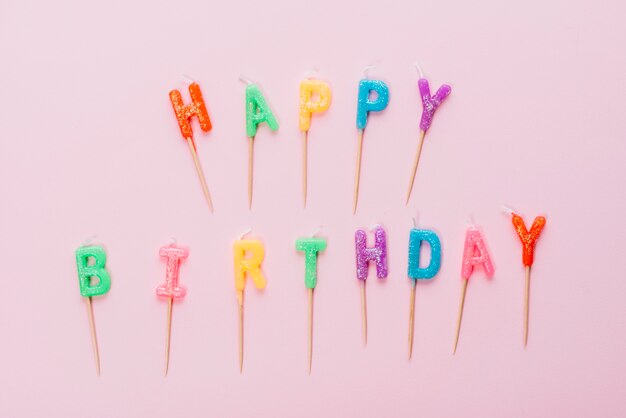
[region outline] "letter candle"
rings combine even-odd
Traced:
[[[266,285],[266,280],[261,270],[261,264],[264,258],[264,246],[260,240],[242,239],[249,231],[241,236],[239,240],[235,241],[233,248],[234,260],[235,285],[237,293],[237,298],[239,309],[239,357],[240,373],[242,373],[243,367],[243,343],[244,339],[243,326],[245,279],[247,274],[251,276],[255,285],[259,289],[264,289]]]
[[[382,227],[379,225],[374,228],[375,243],[373,247],[367,248],[367,235],[365,231],[360,229],[355,232],[356,266],[356,276],[358,280],[362,281],[361,294],[361,303],[362,329],[364,344],[367,345],[367,315],[365,286],[368,275],[370,262],[375,262],[377,275],[380,280],[386,278],[388,274],[386,234]]]
[[[314,292],[317,282],[317,259],[319,252],[323,251],[327,248],[327,243],[326,239],[313,236],[309,238],[300,238],[296,240],[296,250],[304,252],[305,256],[305,286],[308,290],[309,299],[308,314],[308,366],[309,374],[311,373],[312,357],[313,327],[313,300]]]
[[[169,95],[179,126],[183,138],[187,141],[201,185],[203,192],[211,212],[213,212],[213,207],[211,198],[204,174],[203,173],[200,162],[197,155],[193,132],[190,122],[190,119],[195,116],[198,120],[201,128],[205,133],[212,129],[212,125],[204,102],[200,88],[197,83],[193,82],[188,87],[191,98],[191,104],[184,105],[180,91],[176,90],[172,90]]]
[[[470,278],[474,270],[474,266],[482,266],[487,277],[493,276],[494,272],[494,268],[482,234],[478,228],[473,225],[467,228],[463,255],[461,276],[463,283],[462,292],[457,321],[456,335],[453,354],[455,355],[459,338],[461,324],[467,287]]]
[[[110,276],[106,269],[106,252],[101,246],[81,246],[75,252],[80,292],[82,296],[86,298],[89,324],[97,376],[100,376],[100,358],[94,316],[93,312],[92,297],[106,294],[110,289],[111,283]],[[93,278],[98,278],[97,284]]]
[[[308,130],[309,132],[312,113],[320,113],[326,111],[330,106],[332,94],[329,85],[325,81],[308,79],[301,82],[300,87],[300,106],[299,127],[303,134],[303,195],[304,207],[306,207],[307,197],[307,171],[308,159],[307,155],[308,143]],[[315,100],[312,98],[316,96]]]
[[[536,242],[540,235],[546,223],[546,218],[542,216],[536,216],[530,230],[527,229],[522,217],[518,215],[511,210],[509,210],[515,230],[522,244],[522,261],[525,268],[524,318],[524,346],[527,346],[528,336],[529,311],[530,277],[531,269],[534,259],[534,250]]]
[[[370,112],[378,112],[383,110],[387,107],[389,98],[389,87],[381,80],[373,80],[365,78],[359,82],[357,112],[357,117],[356,121],[358,132],[357,156],[354,195],[353,202],[353,213],[356,213],[358,201],[362,153],[363,139],[364,132],[367,124],[368,118]],[[369,99],[373,92],[377,97]]]
[[[165,376],[167,376],[169,368],[171,334],[172,314],[174,299],[181,299],[185,297],[186,293],[186,288],[179,285],[179,270],[180,262],[188,257],[188,249],[178,247],[173,243],[160,248],[159,253],[160,257],[166,259],[166,278],[165,282],[156,288],[156,293],[158,297],[165,297],[168,301],[168,306],[166,330]]]
[[[248,167],[248,192],[249,208],[251,210],[253,190],[253,167],[254,145],[254,140],[257,132],[257,128],[260,123],[266,122],[272,131],[276,131],[279,126],[274,115],[258,85],[253,83],[248,82],[246,89],[246,132],[249,140]],[[247,81],[240,77],[241,80]]]
[[[409,359],[411,359],[412,354],[414,331],[415,301],[416,285],[418,280],[430,280],[439,272],[441,264],[441,244],[439,236],[433,230],[419,229],[418,230],[414,219],[414,228],[410,230],[409,238],[408,257],[408,276],[412,283],[410,302],[409,333]],[[420,267],[421,246],[426,242],[430,248],[430,260],[427,267]]]
[[[418,81],[418,86],[423,108],[420,124],[420,133],[418,141],[418,146],[414,162],[406,199],[406,204],[408,204],[411,194],[413,186],[424,140],[426,133],[431,125],[435,112],[451,92],[451,87],[444,83],[437,91],[434,96],[431,96],[429,84],[428,80],[424,77],[420,68],[416,65],[420,77]]]

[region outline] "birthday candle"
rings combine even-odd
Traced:
[[[463,255],[462,264],[461,275],[463,283],[462,294],[457,321],[457,326],[455,343],[454,348],[454,354],[456,352],[459,336],[462,318],[467,285],[472,274],[476,266],[481,266],[488,277],[491,277],[494,273],[494,268],[483,236],[479,229],[474,226],[470,226],[467,230]]]
[[[356,276],[358,280],[362,281],[361,293],[362,333],[363,331],[364,344],[367,344],[367,316],[365,288],[370,262],[375,262],[377,278],[382,279],[386,278],[388,274],[386,233],[381,226],[377,226],[374,230],[375,242],[373,247],[367,248],[367,235],[365,231],[360,229],[355,232],[356,268]]]
[[[243,369],[243,312],[245,283],[246,273],[251,276],[255,285],[259,289],[264,289],[266,285],[266,280],[261,270],[261,264],[264,258],[265,251],[262,242],[258,240],[240,239],[234,243],[233,251],[234,257],[235,285],[237,292],[237,298],[239,309],[239,352],[240,374]]]
[[[272,131],[276,131],[279,126],[277,121],[271,109],[267,103],[264,96],[259,87],[255,84],[248,84],[246,88],[246,130],[249,142],[248,190],[249,208],[251,210],[252,199],[253,177],[253,169],[254,141],[257,131],[258,125],[262,123],[267,123]]]
[[[441,243],[439,237],[434,231],[414,228],[410,230],[409,238],[408,261],[408,276],[412,281],[412,288],[410,302],[409,337],[409,360],[412,354],[414,326],[415,296],[416,284],[418,280],[427,280],[431,279],[439,272],[441,264]],[[430,261],[428,267],[420,267],[420,256],[423,243],[428,243],[430,250]]]
[[[101,246],[81,246],[75,252],[80,292],[83,297],[87,298],[87,305],[91,336],[97,375],[100,376],[100,359],[93,310],[92,297],[103,295],[109,292],[111,285],[110,275],[106,269],[106,252]],[[95,277],[99,279],[97,285],[91,281]],[[93,259],[93,263],[89,262]]]
[[[522,261],[525,268],[525,286],[524,309],[524,346],[527,346],[528,336],[529,310],[530,276],[531,269],[534,259],[534,250],[536,242],[546,223],[545,217],[540,216],[536,217],[531,227],[530,231],[527,229],[522,217],[514,213],[511,213],[513,225],[522,244]]]
[[[319,252],[326,250],[327,243],[325,239],[321,238],[312,237],[310,238],[301,238],[296,240],[296,250],[305,252],[305,286],[309,291],[308,332],[308,355],[309,375],[311,371],[312,359],[313,324],[313,293],[317,283],[317,259]]]
[[[303,191],[304,205],[306,208],[307,194],[307,168],[308,132],[310,128],[311,117],[312,113],[320,113],[326,111],[330,106],[332,94],[329,85],[325,81],[307,79],[302,81],[300,85],[300,107],[299,128],[304,133],[303,138]],[[314,95],[318,98],[313,100]]]
[[[353,205],[353,213],[356,213],[359,191],[361,162],[364,131],[367,125],[368,117],[370,112],[379,112],[383,110],[387,107],[389,99],[389,87],[381,80],[362,79],[359,84],[356,122],[358,131],[357,161]],[[371,96],[373,92],[377,97],[372,100]]]
[[[437,91],[433,97],[430,93],[429,81],[421,76],[418,82],[418,87],[422,103],[423,110],[420,122],[420,134],[418,142],[418,146],[414,162],[410,181],[407,194],[406,203],[407,205],[410,198],[420,157],[424,139],[426,133],[430,127],[435,113],[438,108],[450,93],[452,88],[447,84],[443,84]]]
[[[184,104],[180,91],[176,90],[172,90],[169,94],[170,100],[174,110],[182,136],[187,141],[201,185],[204,194],[211,211],[213,211],[212,201],[204,175],[198,158],[190,119],[195,116],[198,120],[200,127],[205,133],[212,129],[212,125],[202,95],[199,85],[194,82],[189,85],[189,92],[192,101],[188,104]]]
[[[179,270],[180,262],[188,257],[188,250],[172,244],[160,248],[159,253],[160,257],[166,259],[166,278],[165,282],[156,288],[156,292],[157,296],[167,298],[168,302],[168,307],[166,331],[166,346],[165,375],[167,376],[169,368],[171,334],[172,312],[174,299],[181,299],[185,297],[186,293],[186,288],[179,285]]]

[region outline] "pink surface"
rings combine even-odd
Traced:
[[[3,297],[0,306],[0,417],[167,417],[218,416],[379,417],[384,416],[471,417],[615,417],[623,414],[626,329],[624,242],[626,198],[624,193],[626,33],[623,2],[529,1],[513,5],[502,1],[446,2],[254,2],[129,2],[3,1],[0,5],[0,245]],[[85,304],[79,293],[73,250],[92,234],[107,249],[112,292],[94,302],[102,359],[102,378],[95,377]],[[184,89],[183,72],[199,82],[215,129],[203,135],[194,120],[198,150],[215,204],[215,216],[208,213],[186,144],[182,140],[167,94],[172,88]],[[267,287],[262,293],[248,285],[246,296],[246,356],[243,377],[237,367],[237,309],[231,243],[248,227],[265,242]],[[410,282],[406,277],[408,234],[417,209],[422,227],[435,229],[442,237],[443,265],[436,280],[418,284],[414,357],[407,361],[407,331]],[[354,230],[382,221],[388,233],[390,278],[368,283],[369,346],[361,343],[358,282],[354,277]],[[364,67],[374,62],[380,66],[369,74],[389,82],[390,107],[371,118],[365,137],[361,197],[357,216],[351,214],[356,141],[355,116],[357,85]],[[313,119],[310,135],[309,208],[301,209],[298,85],[313,67],[334,89],[331,109]],[[240,72],[260,83],[282,126],[277,133],[260,129],[256,149],[254,211],[247,211],[244,85],[237,80]],[[469,286],[458,355],[451,355],[461,285],[460,270],[465,227],[470,215],[484,231],[497,271],[491,281],[476,273]],[[153,294],[165,275],[157,250],[174,237],[191,252],[179,271],[188,296],[175,305],[169,378],[163,378],[166,303]],[[294,240],[322,224],[329,248],[319,258],[313,373],[307,376],[304,259],[294,248]],[[509,204],[528,220],[545,213],[548,223],[536,247],[533,274],[529,347],[522,348],[523,269],[519,239],[500,205]],[[403,206],[421,117],[415,63],[420,62],[433,87],[450,82],[454,91],[437,112],[426,139],[411,204]]]

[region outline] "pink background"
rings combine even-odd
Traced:
[[[0,219],[3,298],[0,307],[0,417],[350,416],[615,417],[623,414],[626,328],[624,244],[625,70],[623,4],[617,1],[528,1],[513,5],[499,1],[447,2],[295,1],[225,2],[194,1],[146,2],[35,2],[3,0],[0,6]],[[215,215],[209,216],[186,145],[181,138],[166,94],[173,88],[184,89],[183,72],[200,82],[215,129],[197,136],[198,149],[215,203]],[[243,377],[237,367],[237,318],[231,244],[249,226],[266,244],[266,291],[247,287],[246,358]],[[94,303],[102,360],[102,377],[95,376],[84,300],[79,295],[73,250],[92,235],[107,248],[113,287]],[[438,278],[417,288],[414,360],[407,361],[407,327],[410,284],[406,277],[408,231],[418,210],[421,226],[435,228],[443,239],[443,264]],[[385,283],[369,280],[369,346],[361,344],[358,283],[355,278],[353,230],[382,221],[388,231],[390,275]],[[356,144],[355,116],[357,85],[365,65],[378,64],[370,74],[388,81],[391,93],[388,110],[371,118],[365,138],[360,211],[350,215]],[[323,116],[314,118],[310,138],[309,208],[301,208],[300,137],[297,129],[298,83],[313,69],[333,85],[333,107]],[[260,83],[282,126],[275,135],[262,127],[256,145],[255,197],[253,212],[247,211],[244,87],[237,79],[240,72]],[[469,285],[459,352],[451,355],[461,284],[459,274],[464,232],[470,217],[482,227],[497,268],[492,281],[477,273]],[[190,256],[180,269],[189,296],[175,305],[170,376],[163,378],[166,303],[155,298],[155,287],[164,280],[165,267],[157,252],[172,237],[189,246]],[[549,219],[538,245],[533,272],[529,347],[522,348],[523,271],[520,245],[500,204],[515,206],[529,222],[541,213]],[[316,297],[313,375],[306,374],[306,297],[303,256],[294,250],[294,241],[322,224],[330,245],[319,261],[320,277]],[[411,204],[405,208],[404,197],[416,144],[421,107],[416,90],[416,60],[424,68],[433,89],[448,81],[454,92],[438,113],[428,134]]]

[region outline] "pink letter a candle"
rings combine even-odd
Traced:
[[[481,266],[488,277],[491,277],[494,273],[494,269],[489,252],[486,246],[485,241],[479,229],[474,226],[470,226],[467,230],[463,255],[462,267],[462,271],[461,275],[463,283],[462,293],[458,316],[455,341],[453,354],[457,348],[459,337],[467,286],[470,278],[476,266]]]

